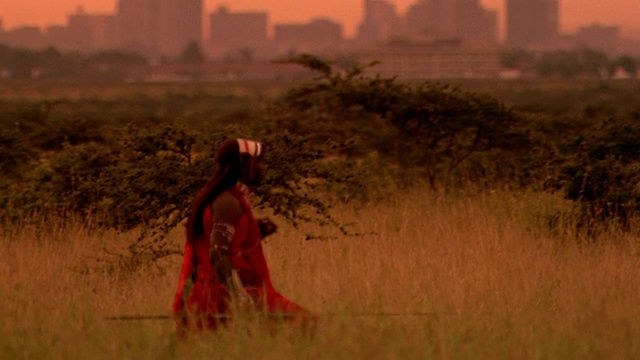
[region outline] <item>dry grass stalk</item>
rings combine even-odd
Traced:
[[[265,246],[276,287],[292,299],[320,313],[345,313],[344,317],[323,318],[314,337],[297,336],[294,329],[267,330],[243,318],[227,330],[191,338],[183,343],[176,341],[171,321],[110,322],[102,320],[105,316],[168,313],[179,272],[180,258],[167,259],[161,266],[145,267],[134,272],[82,273],[82,264],[98,254],[103,244],[126,244],[134,235],[92,234],[74,225],[50,230],[49,236],[38,236],[27,229],[0,240],[0,317],[0,358],[220,358],[377,358],[381,359],[434,358],[633,358],[640,355],[640,309],[638,302],[640,290],[638,239],[628,236],[614,242],[603,239],[598,244],[582,245],[541,230],[534,215],[556,205],[556,201],[542,195],[501,193],[455,198],[417,193],[398,197],[393,201],[354,212],[345,210],[340,217],[358,219],[363,230],[374,233],[361,238],[343,238],[327,241],[304,241],[301,233],[285,227]],[[433,312],[434,316],[408,317],[347,317],[354,312]],[[179,230],[171,236],[181,244],[183,236]]]

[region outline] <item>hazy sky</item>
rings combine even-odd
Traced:
[[[231,11],[250,10],[265,10],[269,12],[271,22],[300,22],[307,21],[315,17],[327,17],[340,22],[345,26],[346,35],[351,37],[362,16],[362,0],[205,0],[207,14],[224,3]],[[116,0],[0,0],[0,17],[4,21],[5,29],[25,24],[37,25],[42,27],[51,24],[65,24],[66,15],[75,11],[77,5],[83,5],[88,13],[114,13]],[[561,26],[564,31],[572,31],[579,25],[595,23],[621,25],[625,30],[634,28],[634,33],[640,33],[640,0],[561,0]],[[503,14],[503,5],[506,0],[480,0],[486,7],[497,10]],[[401,12],[417,0],[391,0]]]

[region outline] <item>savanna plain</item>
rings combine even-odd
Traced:
[[[125,248],[138,233],[94,229],[74,220],[46,222],[46,226],[37,226],[30,222],[4,228],[0,242],[0,359],[38,359],[198,359],[209,358],[232,359],[431,359],[505,358],[520,359],[632,359],[640,356],[640,242],[635,224],[624,232],[613,227],[588,238],[572,230],[572,217],[559,218],[550,227],[547,215],[567,212],[574,206],[560,195],[531,190],[436,191],[419,184],[359,207],[337,206],[331,214],[360,232],[361,236],[347,236],[327,227],[325,240],[306,240],[304,231],[276,218],[280,230],[266,242],[265,251],[277,290],[320,316],[312,334],[285,324],[268,324],[250,315],[240,315],[229,326],[214,333],[195,334],[179,341],[172,320],[108,320],[113,316],[169,314],[182,259],[176,255],[132,268],[111,266],[108,249]],[[180,225],[168,235],[171,243],[183,244],[185,231]]]

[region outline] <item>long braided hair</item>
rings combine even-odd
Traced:
[[[213,174],[202,189],[197,194],[193,201],[191,211],[186,224],[187,241],[193,242],[200,235],[204,232],[203,225],[203,214],[206,206],[220,194],[226,190],[236,185],[240,179],[242,175],[239,147],[239,143],[235,140],[226,140],[217,151],[215,160],[217,165]]]

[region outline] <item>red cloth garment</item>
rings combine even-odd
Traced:
[[[250,207],[243,193],[237,186],[230,190],[240,203],[243,210],[243,214],[235,228],[235,234],[230,247],[230,258],[233,268],[238,272],[246,291],[252,297],[255,304],[265,311],[271,313],[302,313],[308,311],[289,300],[275,290],[272,282],[261,242],[261,234],[257,223],[253,215]]]
[[[211,207],[207,206],[203,214],[203,222],[204,232],[192,242],[188,240],[185,245],[183,264],[177,290],[173,304],[173,314],[177,317],[178,334],[184,334],[188,328],[207,329],[215,329],[219,324],[224,323],[224,319],[215,319],[212,315],[228,314],[230,294],[220,282],[209,259],[210,239],[212,228],[212,218]],[[245,289],[252,299],[258,310],[270,313],[308,313],[305,309],[289,300],[277,292],[273,286],[261,243],[261,233],[246,198],[239,188],[234,187],[229,190],[240,203],[243,213],[235,227],[235,233],[230,245],[228,255],[233,268],[237,271]]]
[[[224,323],[225,319],[211,317],[229,313],[228,304],[230,297],[228,292],[220,282],[209,259],[209,239],[212,227],[212,215],[210,207],[207,207],[203,214],[204,233],[197,237],[195,242],[186,241],[184,259],[179,282],[173,305],[173,313],[177,318],[177,328],[180,335],[184,335],[187,329],[194,328],[200,330],[217,328],[218,324]]]

